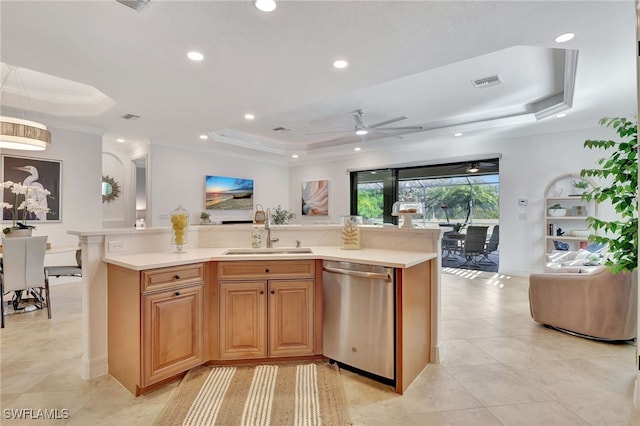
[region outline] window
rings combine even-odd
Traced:
[[[351,213],[363,216],[364,222],[369,224],[392,223],[397,224],[398,218],[391,216],[392,204],[397,201],[421,202],[423,206],[423,214],[421,218],[416,216],[413,221],[417,226],[433,223],[497,224],[499,212],[499,159],[495,158],[479,161],[405,168],[351,172]],[[476,172],[469,172],[474,167],[480,169]]]

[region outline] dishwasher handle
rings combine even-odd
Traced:
[[[323,266],[323,271],[345,275],[365,278],[380,279],[387,281],[392,281],[392,276],[388,273],[381,273],[361,271],[349,270],[340,268],[336,268],[327,266]]]

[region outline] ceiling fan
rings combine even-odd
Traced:
[[[344,128],[339,130],[322,132],[308,133],[305,135],[333,134],[340,133],[345,133],[337,139],[356,135],[360,136],[366,143],[366,136],[370,134],[376,134],[400,138],[402,137],[397,133],[392,132],[406,132],[422,130],[422,126],[388,127],[382,127],[405,119],[408,117],[402,116],[370,124],[365,121],[364,116],[365,112],[361,109],[357,109],[357,110],[350,112],[354,120],[354,128]]]
[[[464,169],[468,173],[477,173],[485,169],[495,169],[496,164],[491,162],[477,161],[471,161],[473,162],[468,162],[464,164],[458,165],[452,169]]]

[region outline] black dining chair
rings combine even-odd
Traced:
[[[498,250],[499,242],[499,225],[495,225],[493,229],[490,237],[488,242],[486,243],[482,259],[478,262],[486,264],[488,263],[495,264],[497,263],[491,259],[490,259],[489,255],[494,252]]]
[[[77,277],[82,277],[82,252],[80,248],[75,252],[76,265],[54,266],[48,266],[47,268],[49,276],[58,278],[62,276]]]
[[[477,257],[483,255],[485,251],[485,243],[488,230],[488,226],[468,226],[467,229],[462,252],[462,256],[467,260],[460,267],[464,268],[465,267],[482,269],[481,268],[477,261]]]

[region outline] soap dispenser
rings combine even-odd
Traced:
[[[254,227],[251,233],[251,239],[250,237],[251,243],[251,247],[254,248],[260,248],[261,246],[261,235],[257,227]]]

